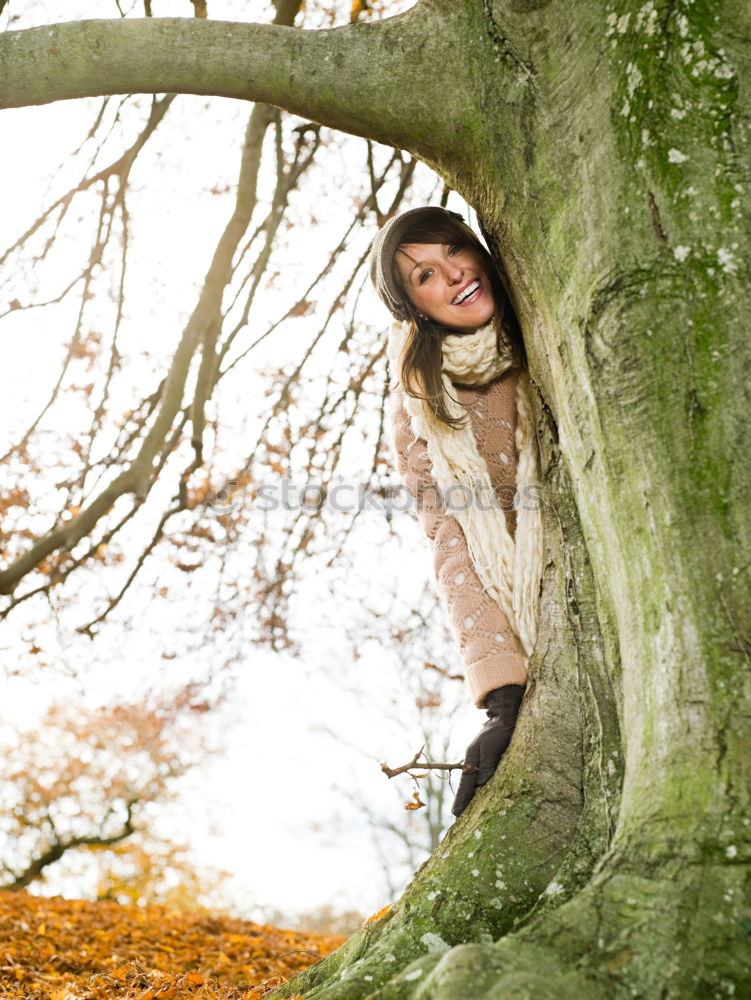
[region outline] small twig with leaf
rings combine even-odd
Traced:
[[[425,753],[424,744],[410,762],[395,768],[389,767],[385,762],[381,762],[381,769],[389,779],[406,772],[415,782],[416,788],[413,794],[413,800],[405,805],[405,809],[414,810],[422,807],[426,804],[420,800],[418,780],[428,777],[427,770],[442,770],[450,772],[457,769],[465,773],[471,773],[479,770],[473,765],[468,765],[463,762],[455,763],[442,763],[430,762]],[[418,767],[426,773],[414,773],[413,769]]]

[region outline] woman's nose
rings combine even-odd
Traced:
[[[463,274],[463,268],[450,262],[447,266],[447,280],[452,284],[461,281]]]

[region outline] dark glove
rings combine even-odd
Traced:
[[[457,817],[466,808],[474,795],[477,788],[487,783],[493,774],[503,754],[509,745],[526,685],[510,684],[493,690],[488,693],[485,700],[488,720],[468,747],[465,756],[465,764],[474,766],[477,770],[468,773],[463,772],[451,812]]]

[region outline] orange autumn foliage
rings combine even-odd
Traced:
[[[39,897],[21,893],[0,892],[0,1000],[190,1000],[258,1000],[295,974],[320,959],[343,943],[346,938],[299,932],[203,912],[185,913],[158,906],[126,907],[110,902],[90,902]]]
[[[376,922],[383,918],[386,914],[390,912],[393,907],[393,904],[389,903],[378,911],[367,918],[363,923],[363,927]]]
[[[426,805],[420,798],[418,791],[413,792],[412,801],[407,802],[404,807],[405,810],[411,811],[419,809]]]

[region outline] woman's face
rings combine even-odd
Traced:
[[[417,310],[429,318],[460,333],[472,332],[489,321],[496,310],[486,263],[479,251],[470,245],[436,243],[432,244],[401,244],[396,253],[396,262],[404,287]]]

